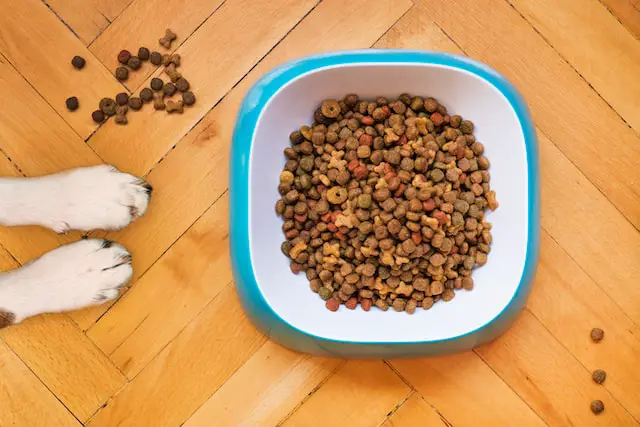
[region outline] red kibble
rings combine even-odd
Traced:
[[[334,223],[328,223],[327,228],[330,231],[336,233],[338,229],[335,225]]]
[[[389,117],[391,113],[391,112],[390,108],[386,105],[385,105],[381,107],[382,111],[383,109],[387,117]]]
[[[418,232],[413,232],[411,235],[411,240],[415,243],[413,244],[419,245],[421,242],[422,244],[422,237],[420,233]]]
[[[290,240],[298,236],[299,232],[297,229],[292,229],[285,232],[285,237],[289,240]]]
[[[352,172],[360,165],[360,162],[356,159],[354,159],[350,161],[347,166],[349,171]]]
[[[343,212],[339,210],[338,210],[331,212],[331,222],[335,223],[337,220],[338,215],[339,215]]]
[[[443,212],[438,210],[433,213],[433,217],[437,219],[440,225],[444,225],[446,222],[446,214]]]
[[[443,115],[438,112],[434,112],[430,117],[431,121],[433,122],[435,126],[439,126],[443,124],[444,120]]]
[[[406,189],[406,185],[403,183],[401,183],[398,188],[394,194],[395,197],[401,197]]]
[[[372,136],[367,134],[364,134],[360,136],[359,140],[359,144],[362,145],[371,146],[372,144]]]
[[[340,304],[339,300],[333,297],[329,299],[328,299],[325,304],[326,308],[333,312],[337,311],[340,305]]]
[[[355,310],[358,304],[358,301],[356,297],[351,297],[344,304],[347,309],[351,310]]]
[[[459,182],[463,183],[464,182],[466,181],[467,177],[466,173],[461,173],[459,177]]]
[[[374,119],[371,117],[367,116],[363,116],[361,119],[361,123],[365,125],[366,126],[370,126],[374,124]]]
[[[330,222],[331,220],[331,212],[327,212],[327,213],[321,216],[321,220],[326,223]]]
[[[370,299],[363,299],[360,303],[361,306],[364,311],[368,311],[371,309],[372,305],[372,300]]]
[[[425,211],[429,212],[434,210],[436,206],[434,200],[430,198],[430,199],[427,200],[423,202],[423,207]]]
[[[399,145],[404,145],[408,142],[407,138],[405,134],[403,134],[400,138],[398,142]]]
[[[353,170],[353,175],[357,180],[367,177],[368,173],[366,166],[362,165],[360,165]]]
[[[299,222],[302,223],[306,222],[307,218],[307,215],[296,215],[298,214],[294,215],[294,219]]]

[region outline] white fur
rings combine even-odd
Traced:
[[[131,175],[120,172],[112,166],[102,165],[93,167],[81,168],[36,178],[0,178],[0,225],[10,226],[25,225],[38,225],[49,228],[58,233],[62,233],[72,230],[88,231],[98,229],[113,230],[122,228],[138,217],[145,213],[148,204],[150,188],[144,181]]]
[[[63,246],[48,253],[19,269],[0,274],[0,309],[14,313],[16,324],[28,317],[42,313],[69,311],[101,303],[118,297],[119,289],[132,277],[131,256],[123,246],[100,239],[89,239]]]

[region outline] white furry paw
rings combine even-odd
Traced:
[[[0,180],[0,195],[6,201],[0,209],[0,223],[7,225],[40,225],[51,229],[58,233],[64,233],[70,230],[88,231],[97,229],[114,230],[123,228],[146,212],[152,188],[144,180],[122,172],[109,165],[101,165],[92,167],[80,168],[37,178]]]
[[[28,317],[43,313],[70,311],[102,303],[116,298],[119,294],[119,289],[126,284],[132,275],[131,256],[125,248],[118,244],[103,239],[88,239],[60,247],[48,253],[19,269],[3,274],[0,278],[0,309],[13,314],[17,323]]]

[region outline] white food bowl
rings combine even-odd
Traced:
[[[256,325],[272,339],[290,348],[309,353],[345,357],[410,357],[466,350],[493,339],[508,328],[522,308],[529,293],[538,258],[539,234],[539,192],[537,145],[534,128],[528,109],[516,89],[501,75],[485,65],[465,57],[434,52],[393,50],[367,50],[330,53],[301,59],[283,65],[263,77],[248,93],[240,110],[232,146],[230,188],[231,200],[230,219],[232,264],[238,293],[245,309]],[[493,241],[487,264],[473,272],[474,291],[458,291],[452,302],[435,304],[430,310],[419,309],[412,315],[374,308],[368,312],[341,307],[337,312],[329,312],[320,298],[310,290],[305,274],[293,275],[289,268],[289,261],[279,249],[284,238],[274,207],[278,198],[279,174],[285,162],[282,150],[289,146],[289,133],[313,121],[313,113],[323,99],[341,98],[348,93],[356,93],[363,99],[385,96],[391,99],[404,92],[414,95],[435,97],[448,111],[475,122],[475,137],[483,143],[490,162],[491,185],[501,206],[487,216],[492,225]]]

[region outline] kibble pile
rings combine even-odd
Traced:
[[[412,313],[419,307],[430,309],[435,302],[453,300],[457,289],[473,290],[472,269],[486,264],[492,240],[491,225],[484,219],[486,207],[493,210],[498,207],[495,192],[490,189],[489,161],[484,154],[484,146],[473,136],[474,124],[457,115],[449,116],[445,107],[432,98],[412,97],[406,94],[392,101],[380,96],[374,101],[360,100],[357,95],[349,94],[341,101],[325,100],[315,112],[313,126],[304,126],[290,134],[291,147],[285,149],[286,162],[278,189],[282,197],[276,204],[276,212],[285,220],[282,227],[286,239],[280,248],[291,260],[291,269],[294,273],[305,272],[312,291],[318,293],[330,311],[336,311],[342,303],[350,310],[360,305],[367,312],[374,306],[386,311],[391,306],[394,310]]]
[[[141,67],[143,61],[148,61],[155,66],[165,66],[164,71],[171,81],[166,83],[161,78],[153,78],[150,83],[150,88],[143,88],[138,97],[132,96],[125,92],[117,94],[115,100],[111,98],[104,98],[99,102],[98,109],[92,113],[92,119],[97,123],[101,123],[108,117],[115,116],[114,120],[116,124],[124,125],[128,123],[127,114],[130,110],[139,111],[144,104],[153,101],[153,105],[156,110],[165,110],[169,113],[183,113],[185,105],[190,106],[195,103],[195,95],[190,90],[190,84],[177,69],[181,63],[181,58],[179,54],[162,54],[156,51],[151,52],[145,47],[140,47],[137,56],[133,55],[127,50],[120,51],[117,57],[118,62],[122,65],[115,70],[115,77],[121,81],[126,81],[129,76],[129,70],[135,71]],[[170,49],[173,41],[178,37],[168,28],[163,36],[158,41],[163,48]],[[71,111],[77,110],[79,106],[78,97],[72,96],[66,100],[66,106]],[[86,63],[85,59],[76,55],[71,62],[76,69],[83,69]],[[181,100],[168,99],[177,92],[181,93]]]

